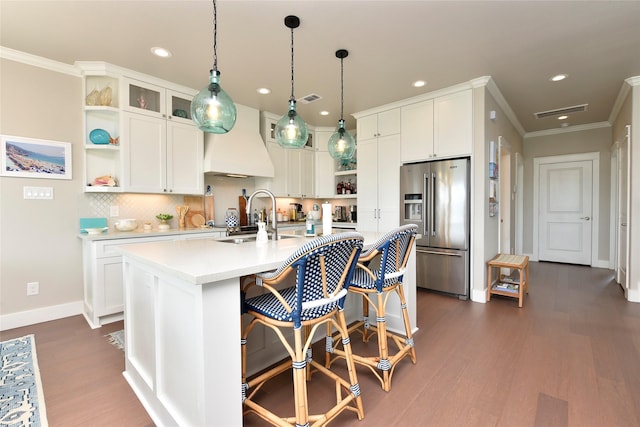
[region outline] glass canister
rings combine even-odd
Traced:
[[[237,209],[233,208],[229,208],[226,212],[225,217],[225,222],[227,227],[237,227],[239,224],[239,215]]]

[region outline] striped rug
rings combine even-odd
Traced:
[[[0,375],[0,426],[31,427],[48,427],[45,404],[37,358],[34,335],[28,335],[23,337],[1,342],[0,347],[1,362]]]

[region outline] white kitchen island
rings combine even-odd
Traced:
[[[310,238],[299,237],[271,241],[261,245],[251,242],[236,244],[219,241],[215,239],[183,240],[128,245],[122,248],[124,265],[125,301],[125,377],[157,426],[242,426],[240,335],[241,331],[240,282],[242,276],[275,269]],[[405,279],[405,290],[412,326],[416,330],[415,253],[412,253]],[[390,302],[388,323],[391,330],[395,321],[402,321],[398,310]],[[365,245],[373,243],[381,234],[365,233]]]

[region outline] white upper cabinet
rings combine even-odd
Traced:
[[[464,91],[434,99],[434,155],[438,157],[449,157],[463,155],[470,155],[472,151],[473,128],[472,101],[472,90],[470,89]]]
[[[315,197],[322,198],[333,198],[336,190],[334,182],[335,161],[330,155],[328,151],[328,141],[334,131],[333,129],[327,130],[316,128],[315,135],[316,139],[315,160],[315,184],[314,189]]]
[[[274,167],[274,178],[255,177],[256,188],[268,189],[278,197],[313,197],[315,193],[315,172],[314,129],[310,127],[308,141],[304,148],[296,149],[285,149],[278,145],[275,138],[275,127],[279,118],[273,114],[266,112],[262,112],[260,118],[261,134]]]
[[[434,113],[434,99],[430,99],[420,102],[401,107],[401,162],[411,162],[424,160],[432,158],[434,153],[433,147],[434,133],[434,125],[433,121]]]
[[[472,150],[472,90],[468,89],[463,91],[411,104],[401,107],[401,159],[403,163],[430,160],[437,158],[443,158],[470,155]]]
[[[123,134],[126,138],[123,153],[124,163],[123,188],[129,192],[190,194],[202,194],[204,190],[203,155],[204,151],[204,134],[190,119],[190,104],[192,96],[159,86],[132,79],[124,78],[123,83],[124,102],[123,125]]]
[[[357,123],[357,134],[359,140],[363,140],[396,134],[400,133],[400,108],[396,108],[390,110],[358,118]]]
[[[314,169],[314,152],[312,149],[303,148],[299,149],[291,149],[287,150],[287,195],[289,197],[313,197],[314,193],[314,180],[315,176]]]

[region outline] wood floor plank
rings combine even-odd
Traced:
[[[610,270],[563,264],[530,262],[531,286],[522,308],[517,308],[517,300],[494,296],[488,304],[479,304],[418,289],[417,314],[419,331],[414,336],[418,361],[415,366],[406,359],[395,370],[390,393],[384,392],[375,378],[364,368],[357,369],[366,418],[359,422],[353,413],[342,413],[331,426],[385,427],[390,426],[539,427],[640,426],[640,316],[640,304],[626,302],[621,288],[614,281]],[[92,331],[81,315],[2,332],[2,341],[34,332],[50,426],[152,426],[152,421],[122,376],[124,353],[108,343],[105,335],[124,326],[120,321]],[[264,399],[279,410],[293,412],[291,376],[284,374],[265,388]],[[333,398],[333,385],[326,386],[314,378],[310,384],[310,400],[316,408]],[[244,427],[265,426],[264,421],[250,415],[244,418]],[[324,356],[322,345],[314,348],[314,356],[320,359]],[[356,352],[362,344],[354,339],[351,344]]]

